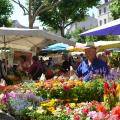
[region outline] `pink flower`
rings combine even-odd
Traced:
[[[81,120],[79,115],[77,114],[74,115],[74,120]]]
[[[107,120],[120,120],[119,116],[117,115],[111,115],[109,119]]]
[[[91,111],[86,115],[89,117],[93,119],[97,117],[97,112],[95,111]]]
[[[116,106],[118,107],[114,107],[111,112],[112,115],[117,115],[119,118],[120,120],[120,106]]]
[[[66,115],[69,115],[72,111],[72,110],[68,108],[66,111]]]
[[[104,120],[106,115],[102,112],[98,112],[96,118],[95,116],[94,120]]]

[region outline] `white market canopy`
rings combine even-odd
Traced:
[[[120,48],[120,41],[96,41],[98,42],[94,42],[94,46],[99,50],[97,51],[103,51],[107,49],[116,48]],[[80,52],[84,51],[86,44],[78,43],[76,43],[75,47],[71,47],[67,49],[68,51],[77,52],[79,51]]]
[[[82,36],[93,36],[106,35],[120,35],[120,18],[118,19],[113,21],[101,26],[87,31],[80,34]]]
[[[0,29],[0,47],[5,47],[16,48],[20,49],[29,50],[34,47],[40,47],[38,46],[46,47],[43,45],[50,44],[52,42],[57,43],[62,42],[70,45],[74,45],[75,44],[74,42],[57,35],[41,30],[35,29],[29,29],[9,28],[3,27],[1,28]]]

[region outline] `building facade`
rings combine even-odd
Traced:
[[[80,28],[86,30],[94,28],[98,26],[98,24],[97,20],[94,16],[94,13],[92,17],[91,16],[87,16],[85,21],[77,22],[73,23],[67,31],[69,33],[77,29],[78,28]]]
[[[12,26],[10,27],[17,28],[30,28],[25,26],[24,26],[19,23],[19,21],[15,20],[12,21]],[[34,29],[39,29],[39,26],[33,26]]]
[[[101,5],[100,5],[97,7],[99,12],[98,21],[98,26],[100,26],[109,22],[113,20],[112,15],[111,17],[110,7],[109,9],[110,5],[110,4],[112,0],[104,0],[104,3]]]

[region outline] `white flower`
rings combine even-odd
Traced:
[[[29,106],[28,109],[31,110],[33,109],[33,106]]]
[[[46,113],[46,112],[41,106],[37,108],[36,112],[40,114]]]

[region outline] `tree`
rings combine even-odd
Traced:
[[[10,21],[8,19],[12,13],[13,11],[12,12],[13,8],[13,7],[9,0],[0,0],[0,27],[4,26],[2,25],[6,26],[10,26]]]
[[[84,0],[84,3],[83,0],[62,0],[59,4],[52,9],[51,10],[47,10],[43,13],[45,14],[39,15],[39,20],[43,22],[43,25],[45,25],[53,28],[54,30],[59,31],[60,31],[62,36],[64,37],[65,35],[65,30],[68,26],[77,21],[77,22],[80,21],[84,20],[86,15],[87,15],[88,8],[91,8],[92,6],[96,6],[100,0]]]
[[[113,0],[110,6],[110,8],[112,15],[113,18],[116,19],[120,18],[120,0]]]
[[[33,25],[38,15],[45,14],[43,13],[47,10],[53,9],[52,8],[57,5],[60,1],[61,0],[26,0],[26,5],[25,5],[19,0],[11,0],[14,2],[19,5],[22,9],[24,13],[24,15],[28,15],[29,19],[29,28],[33,28]]]
[[[83,36],[80,36],[80,32],[81,33],[84,31],[80,28],[77,29],[72,32],[70,33],[72,34],[70,34],[72,38],[74,38],[77,42],[84,43],[85,42],[85,38],[87,37]]]

